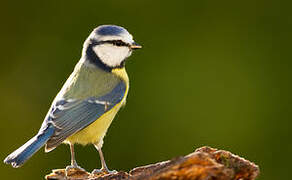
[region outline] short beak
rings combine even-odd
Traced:
[[[130,48],[134,50],[139,49],[141,49],[143,47],[135,42],[133,42],[130,46]]]

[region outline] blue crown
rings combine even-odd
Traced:
[[[99,26],[96,30],[96,33],[99,35],[105,35],[103,36],[112,35],[119,35],[127,30],[125,30],[125,29],[119,26],[113,25],[101,25],[103,26]]]

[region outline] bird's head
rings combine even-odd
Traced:
[[[134,42],[132,35],[128,31],[122,27],[114,25],[103,25],[94,29],[93,31],[87,39],[84,44],[83,51],[83,56],[85,55],[88,60],[92,63],[101,63],[108,68],[112,68],[123,67],[125,63],[126,58],[130,56],[133,50],[142,48],[141,46]]]

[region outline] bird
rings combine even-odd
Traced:
[[[94,169],[91,173],[112,173],[107,166],[102,152],[103,140],[110,125],[120,108],[125,105],[127,96],[129,89],[129,79],[125,67],[126,61],[133,51],[142,47],[133,40],[133,36],[123,27],[115,25],[100,25],[92,31],[84,43],[81,56],[73,71],[53,101],[49,110],[37,134],[24,144],[5,158],[4,163],[12,165],[15,169],[22,165],[43,146],[45,146],[45,152],[49,152],[53,150],[62,143],[69,144],[71,155],[71,165],[66,167],[66,171],[73,169],[85,170],[76,163],[74,148],[74,144],[80,144],[82,145],[93,144],[99,153],[101,164],[101,169]]]

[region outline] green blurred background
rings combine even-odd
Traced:
[[[136,41],[143,45],[143,49],[133,53],[126,66],[132,83],[126,106],[117,116],[107,134],[103,150],[109,167],[118,170],[128,170],[134,167],[168,159],[180,155],[188,154],[197,148],[206,145],[230,151],[254,162],[260,166],[262,180],[289,179],[288,173],[291,168],[291,154],[292,150],[291,137],[291,53],[292,27],[291,4],[279,1],[250,0],[246,1],[179,1],[131,0],[127,1],[95,0],[72,1],[66,0],[36,1],[2,1],[0,12],[1,27],[0,32],[1,69],[0,73],[1,123],[1,147],[0,158],[4,159],[8,154],[24,143],[37,132],[52,100],[80,58],[82,44],[94,27],[103,24],[115,24],[123,26],[133,34]],[[65,167],[70,161],[69,146],[62,145],[50,153],[44,154],[43,149],[33,156],[22,168],[14,169],[0,162],[1,179],[40,179],[52,169]],[[100,167],[98,154],[93,146],[76,146],[77,163],[89,171]]]

